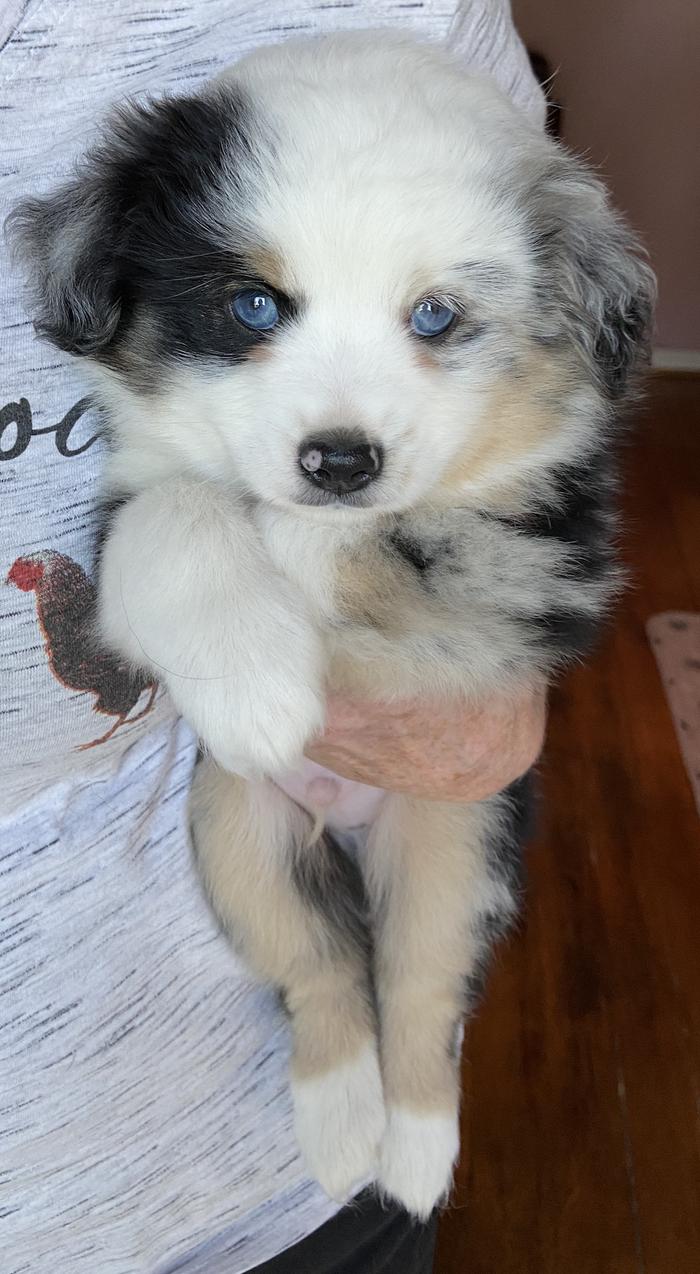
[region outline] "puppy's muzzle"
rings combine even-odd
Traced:
[[[310,440],[302,444],[299,453],[299,462],[302,472],[310,483],[328,493],[337,496],[353,493],[365,488],[380,475],[383,464],[383,449],[378,445],[358,441],[349,436],[336,435],[332,440]]]

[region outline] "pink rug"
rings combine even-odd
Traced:
[[[700,814],[700,615],[680,612],[665,612],[650,619],[647,623],[647,632],[660,672],[688,775]]]

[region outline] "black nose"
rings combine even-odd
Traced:
[[[340,495],[358,491],[377,478],[381,472],[383,459],[381,446],[356,441],[352,438],[338,435],[331,440],[310,440],[301,445],[299,452],[299,462],[304,475],[315,485],[332,494]]]

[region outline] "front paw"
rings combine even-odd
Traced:
[[[389,1112],[387,1130],[381,1146],[378,1182],[381,1192],[402,1204],[406,1210],[421,1220],[426,1220],[437,1206],[447,1200],[451,1186],[454,1165],[459,1152],[459,1125],[457,1112],[423,1114],[399,1107],[393,1107]]]
[[[209,705],[208,711],[199,713],[199,721],[193,721],[206,750],[223,769],[247,778],[268,777],[299,766],[306,744],[323,730],[325,707],[322,696],[306,684],[296,681],[278,682],[271,678],[261,678],[253,685],[229,689]]]
[[[346,1202],[375,1177],[377,1151],[385,1126],[385,1112],[381,1079],[376,1049],[369,1046],[360,1057],[312,1079],[296,1080],[292,1083],[297,1138],[308,1169],[329,1196],[339,1202]]]

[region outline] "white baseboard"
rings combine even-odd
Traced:
[[[700,372],[700,350],[680,350],[665,348],[654,348],[652,352],[652,369]]]

